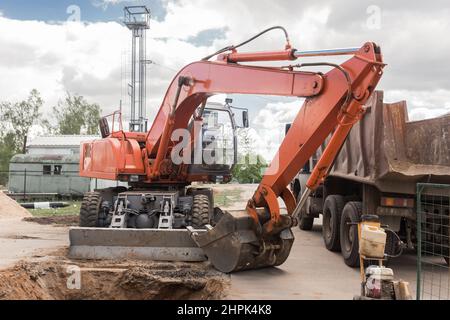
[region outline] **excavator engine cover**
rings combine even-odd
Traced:
[[[254,269],[273,266],[278,266],[285,262],[290,252],[294,240],[294,236],[290,228],[285,228],[278,234],[265,237],[262,237],[254,221],[246,211],[237,211],[229,212],[225,211],[222,218],[214,228],[209,228],[209,232],[198,233],[194,230],[191,234],[192,238],[201,249],[215,268],[222,272],[228,273],[250,269]]]

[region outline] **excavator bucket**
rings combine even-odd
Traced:
[[[225,212],[223,216],[215,227],[208,226],[208,232],[200,232],[190,229],[191,235],[196,244],[202,249],[204,253],[215,268],[222,272],[229,273],[245,270],[281,265],[288,257],[294,240],[294,236],[290,228],[286,228],[276,235],[268,238],[263,238],[258,232],[253,220],[246,211]]]
[[[156,229],[125,229],[103,228],[88,228],[72,227],[69,231],[70,246],[69,251],[69,258],[93,260],[102,259],[130,259],[145,260],[168,261],[180,261],[193,262],[204,261],[207,259],[203,252],[191,238],[187,229],[172,229],[168,230]],[[195,230],[199,235],[206,230]]]

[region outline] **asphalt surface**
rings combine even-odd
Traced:
[[[296,238],[290,256],[284,264],[276,268],[270,268],[240,272],[232,275],[230,299],[254,299],[258,300],[271,299],[305,299],[314,300],[318,299],[327,300],[331,299],[346,300],[353,299],[353,296],[359,294],[360,288],[360,278],[359,269],[352,269],[345,265],[340,253],[328,251],[324,246],[321,231],[321,223],[317,218],[312,231],[302,231],[297,228],[293,229]],[[410,283],[410,289],[415,299],[416,277],[416,263],[415,254],[409,253],[389,262],[389,267],[393,269],[396,279],[401,279]]]

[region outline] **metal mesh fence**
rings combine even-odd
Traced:
[[[421,183],[417,185],[417,238],[418,242],[417,259],[417,299],[434,300],[450,300],[450,286],[449,251],[450,242],[449,235],[450,188],[450,185]]]

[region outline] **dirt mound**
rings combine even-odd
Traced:
[[[29,211],[22,207],[14,200],[9,197],[2,191],[0,191],[0,219],[4,218],[19,217],[29,217],[32,215]]]
[[[60,216],[56,216],[38,217],[26,217],[23,219],[24,221],[37,223],[43,225],[49,225],[70,226],[78,226],[79,224],[79,216],[77,215],[64,215]]]
[[[73,299],[80,300],[104,300],[177,299],[220,299],[226,296],[229,285],[229,277],[216,271],[208,263],[187,263],[127,262],[113,263],[105,261],[93,262],[78,262],[63,259],[54,261],[34,262],[20,262],[15,267],[0,272],[0,300],[14,299],[53,300]],[[68,289],[69,269],[75,266],[80,269],[81,289]]]

